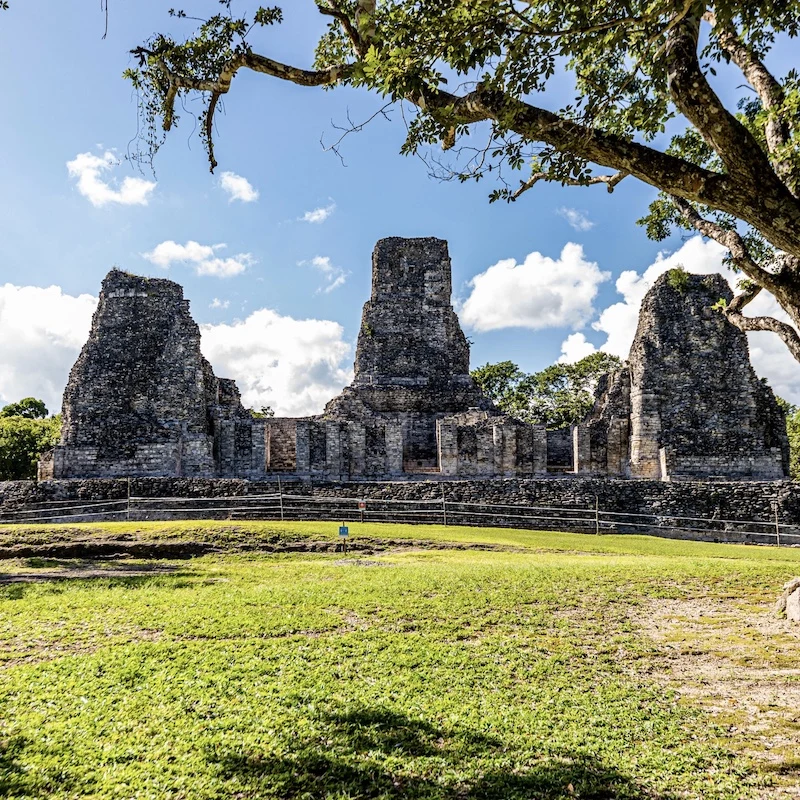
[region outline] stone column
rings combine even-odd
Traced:
[[[458,429],[456,424],[445,418],[437,421],[437,443],[439,468],[442,475],[451,475],[453,476],[458,474]]]
[[[309,476],[311,471],[310,454],[310,422],[306,419],[298,419],[295,427],[296,447],[296,471],[298,475],[305,476]]]
[[[584,424],[577,424],[573,429],[573,442],[574,472],[577,474],[591,474],[591,438],[589,426]]]

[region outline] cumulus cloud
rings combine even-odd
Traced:
[[[311,319],[299,320],[281,315],[271,309],[259,309],[244,319],[231,324],[201,325],[203,352],[212,364],[217,375],[235,379],[241,391],[244,405],[250,407],[271,406],[278,415],[293,416],[314,414],[322,411],[325,404],[353,379],[350,364],[351,347],[344,340],[344,330],[337,322]]]
[[[585,212],[573,208],[565,207],[560,207],[556,212],[563,217],[572,228],[579,232],[584,232],[589,230],[596,224],[589,219]]]
[[[42,399],[52,414],[60,410],[63,391],[70,369],[88,336],[97,298],[86,294],[75,296],[64,294],[57,285],[46,288],[6,284],[0,287],[0,403],[6,404],[30,395]]]
[[[588,341],[583,333],[577,332],[569,335],[562,343],[561,348],[561,355],[558,360],[561,363],[572,364],[593,353],[596,349],[594,345]]]
[[[190,264],[198,275],[228,278],[241,273],[257,262],[250,253],[241,253],[231,257],[223,258],[217,255],[217,251],[226,248],[226,244],[203,245],[191,240],[182,245],[171,240],[167,240],[159,244],[151,251],[140,254],[146,259],[152,263],[164,269],[168,269],[175,263]]]
[[[332,215],[336,208],[336,203],[332,203],[325,207],[320,207],[306,212],[301,219],[304,222],[315,224],[320,224],[324,222]]]
[[[530,253],[520,265],[513,259],[502,260],[470,280],[470,294],[461,307],[461,319],[468,326],[478,331],[485,331],[514,327],[537,329],[566,326],[579,328],[594,315],[593,302],[597,294],[599,284],[610,278],[610,273],[601,271],[596,263],[586,260],[582,246],[569,242],[563,249],[558,259],[552,259],[537,252]]]
[[[640,273],[634,270],[628,270],[621,273],[616,282],[616,289],[623,299],[603,310],[591,327],[607,336],[606,340],[598,349],[627,358],[636,330],[640,306],[645,295],[659,276],[680,265],[690,273],[701,274],[721,273],[726,277],[734,290],[737,276],[725,268],[722,262],[726,249],[715,242],[695,235],[673,253],[659,253],[655,261]],[[748,333],[752,364],[759,376],[765,378],[776,393],[790,402],[800,404],[800,366],[777,336],[768,332]],[[763,292],[747,308],[746,313],[750,316],[773,316],[787,322],[791,321],[771,295]],[[572,360],[571,356],[577,353],[587,355],[595,350],[589,341],[568,337],[562,344],[562,361]]]
[[[317,289],[317,293],[330,293],[344,284],[350,273],[333,264],[329,256],[316,256],[309,261],[304,261],[298,262],[298,266],[303,266],[310,265],[321,273],[326,283]]]
[[[76,179],[78,191],[90,201],[94,206],[99,207],[114,203],[122,205],[147,205],[150,197],[157,184],[139,177],[127,176],[120,182],[104,180],[103,176],[120,163],[112,151],[106,151],[101,155],[96,155],[89,152],[79,154],[66,165],[70,176]]]
[[[270,404],[279,414],[300,415],[319,413],[327,402],[352,380],[351,347],[344,339],[344,331],[338,323],[325,320],[297,320],[268,309],[259,309],[243,320],[228,324],[202,326],[202,349],[218,375],[236,379],[246,406],[257,407]],[[46,288],[0,284],[0,405],[29,396],[41,397],[51,412],[58,412],[69,372],[88,336],[98,298],[88,295],[70,296],[56,286]]]
[[[236,200],[246,203],[257,201],[259,197],[259,192],[250,183],[246,178],[229,171],[221,173],[220,180],[220,186],[229,196],[229,202]]]

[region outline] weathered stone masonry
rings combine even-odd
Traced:
[[[712,306],[721,299],[731,302],[732,292],[722,275],[690,275],[678,270],[661,275],[644,299],[627,366],[602,380],[595,407],[585,422],[574,430],[575,471],[581,474],[619,476],[662,480],[693,479],[783,479],[788,471],[788,443],[784,416],[770,388],[759,380],[751,366],[746,336]]]
[[[254,419],[242,406],[234,381],[217,378],[200,351],[200,334],[178,284],[112,271],[104,281],[90,336],[72,372],[64,395],[62,441],[40,465],[40,479],[121,476],[177,476],[258,480],[280,476],[332,482],[410,478],[520,478],[572,472],[582,475],[664,480],[695,479],[782,479],[787,473],[788,446],[783,415],[772,394],[751,369],[746,338],[711,306],[732,296],[723,277],[667,273],[658,280],[645,299],[627,366],[601,380],[593,412],[572,431],[549,431],[500,414],[469,376],[469,347],[451,304],[451,270],[446,241],[432,238],[409,239],[391,238],[378,241],[373,254],[371,295],[364,308],[356,352],[354,381],[317,416],[304,418]]]
[[[391,238],[379,241],[373,255],[372,294],[365,306],[357,346],[354,382],[318,416],[298,419],[255,419],[243,408],[234,382],[217,378],[200,351],[200,332],[190,315],[181,287],[171,281],[146,279],[113,270],[104,281],[90,336],[72,372],[64,395],[62,441],[40,465],[40,479],[103,476],[183,476],[260,478],[284,474],[324,480],[376,479],[435,473],[457,476],[532,475],[546,470],[545,431],[501,415],[469,376],[469,346],[450,303],[451,271],[446,242],[434,238],[408,239]]]

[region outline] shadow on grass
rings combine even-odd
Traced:
[[[18,758],[31,743],[24,736],[14,736],[0,741],[0,797],[51,798],[56,791],[68,792],[74,784],[65,773],[60,770],[52,768],[38,772],[35,777],[19,763]]]
[[[21,568],[13,571],[0,573],[0,590],[3,586],[37,583],[56,583],[79,580],[98,580],[106,587],[117,586],[135,588],[146,584],[154,578],[164,576],[174,579],[183,579],[196,577],[196,572],[183,566],[154,561],[148,562],[95,560],[91,559],[54,559],[33,557],[24,560]],[[176,581],[175,588],[186,584]],[[10,598],[6,592],[5,597]]]
[[[368,708],[320,717],[322,732],[305,740],[294,733],[284,741],[286,756],[254,751],[208,753],[208,760],[218,768],[223,779],[234,779],[247,787],[248,796],[275,796],[283,798],[380,798],[395,797],[437,800],[551,800],[580,797],[588,800],[670,800],[670,796],[652,794],[615,769],[603,765],[596,758],[583,754],[550,751],[538,758],[533,752],[525,766],[514,766],[500,739],[463,728],[450,730],[388,710]]]

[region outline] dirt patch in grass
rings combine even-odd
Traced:
[[[652,600],[631,610],[632,620],[659,644],[664,659],[653,675],[668,688],[710,713],[714,722],[721,727],[724,742],[751,757],[761,770],[773,774],[775,785],[760,795],[766,800],[800,797],[800,760],[797,756],[797,743],[800,738],[800,626],[775,617],[771,602],[758,604],[739,600],[702,598],[685,600]]]
[[[267,542],[233,542],[225,544],[201,541],[135,541],[116,539],[89,539],[65,542],[53,542],[41,544],[23,544],[0,547],[0,559],[41,558],[61,559],[136,558],[165,559],[182,559],[217,553],[261,552],[266,553],[340,553],[340,544],[334,540],[315,541],[311,540]],[[408,550],[469,550],[515,552],[522,552],[524,548],[484,543],[441,542],[421,540],[385,539],[361,537],[348,543],[348,551],[366,555],[389,551]]]

